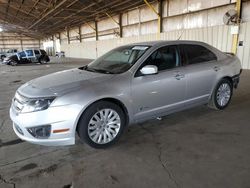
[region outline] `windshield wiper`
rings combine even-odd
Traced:
[[[95,69],[91,68],[90,68],[86,66],[85,69],[85,70],[93,72],[97,72]]]
[[[91,68],[87,66],[83,67],[82,66],[82,70],[87,70],[88,71],[101,73],[110,74],[114,74],[114,73],[104,69],[101,69]]]
[[[109,74],[116,74],[114,72],[110,72],[110,71],[104,69],[100,69],[92,68],[87,65],[79,68],[81,70],[86,70],[92,72],[102,73]]]
[[[94,69],[96,72],[108,74],[114,74],[114,73],[104,69]]]

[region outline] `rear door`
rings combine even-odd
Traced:
[[[216,79],[216,75],[219,70],[219,68],[216,55],[212,51],[201,45],[193,44],[180,44],[180,51],[185,67],[187,83],[186,104],[190,105],[193,104],[198,104],[207,102],[213,89],[213,86]]]
[[[178,51],[176,45],[172,45],[159,48],[159,49],[152,53],[140,67],[137,71],[131,83],[131,88],[133,104],[133,108],[135,116],[134,118],[138,121],[152,118],[167,114],[180,108],[184,106],[183,103],[185,96],[186,83],[185,74],[181,65],[180,67],[180,61]],[[142,67],[147,65],[154,65],[158,67],[158,73],[153,75],[141,75],[140,71]]]

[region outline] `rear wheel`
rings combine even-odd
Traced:
[[[215,88],[215,89],[210,100],[210,102],[209,106],[215,109],[221,110],[227,107],[231,100],[232,95],[233,91],[232,83],[227,79],[223,78],[217,85]]]
[[[47,61],[43,59],[39,62],[42,64],[46,64],[47,62]]]
[[[105,148],[117,142],[121,135],[124,129],[126,122],[125,116],[123,110],[117,105],[113,103],[105,101],[101,101],[95,103],[88,108],[86,110],[81,117],[78,126],[78,133],[80,138],[86,143],[91,146],[95,148]]]
[[[47,62],[44,58],[40,58],[39,61],[40,64],[46,64]]]
[[[39,63],[42,64],[46,64],[48,62],[48,58],[47,60],[46,56],[43,55],[41,56],[40,57],[38,60]]]

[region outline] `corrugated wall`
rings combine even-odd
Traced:
[[[145,5],[123,13],[122,16],[122,22],[123,38],[120,38],[118,33],[117,35],[118,26],[109,18],[104,19],[97,22],[98,30],[99,40],[95,42],[95,31],[90,27],[94,27],[94,23],[84,24],[81,28],[82,44],[77,37],[78,33],[76,28],[71,28],[69,32],[70,38],[70,44],[68,44],[67,34],[65,31],[60,33],[61,39],[61,50],[66,52],[66,56],[70,57],[87,58],[95,58],[115,47],[125,44],[144,41],[157,40],[177,40],[181,35],[181,39],[186,40],[194,40],[203,41],[212,45],[223,51],[231,52],[232,44],[231,27],[223,25],[223,16],[225,12],[235,7],[235,4],[231,4],[236,0],[163,0],[163,33],[157,34],[157,15]],[[249,55],[250,35],[249,27],[250,19],[250,1],[243,2],[242,21],[239,40],[243,42],[243,46],[239,46],[238,52],[238,56],[242,61],[243,68],[250,69],[249,61],[250,59]],[[158,5],[157,2],[151,4],[157,9]],[[114,15],[114,19],[118,22],[118,17]]]
[[[31,48],[40,48],[40,44],[39,40],[24,36],[18,35],[20,34],[11,33],[1,32],[0,35],[0,51],[6,51],[9,49],[16,49],[21,50]]]
[[[219,49],[226,52],[230,52],[232,47],[232,36],[230,32],[230,26],[220,25],[222,26],[217,26],[202,28],[172,31],[160,34],[160,39],[158,34],[150,34],[146,35],[115,39],[106,40],[98,41],[89,41],[81,43],[71,44],[62,44],[61,49],[66,52],[67,57],[76,57],[95,58],[116,47],[121,45],[138,42],[146,41],[159,40],[157,39],[166,40],[177,40],[181,36],[181,40],[194,40],[206,42]],[[250,65],[249,61],[250,57],[250,21],[242,24],[240,31],[240,35],[239,40],[243,42],[243,46],[240,46],[238,50],[238,56],[242,62],[243,69],[250,69]]]

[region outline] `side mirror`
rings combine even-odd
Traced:
[[[147,65],[143,67],[140,71],[143,75],[148,75],[157,74],[158,72],[158,67],[154,65]]]

